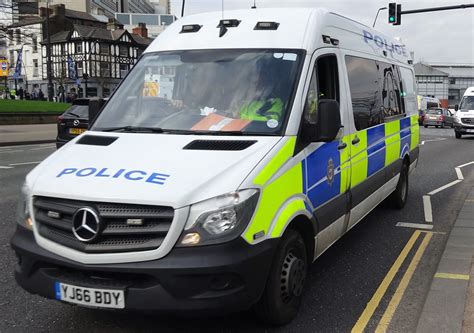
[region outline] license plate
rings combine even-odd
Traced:
[[[469,133],[474,133],[474,129],[467,129],[466,132]]]
[[[70,128],[69,131],[70,134],[74,134],[77,135],[81,134],[86,131],[86,129],[80,128]]]
[[[437,120],[437,117],[430,116],[429,120],[430,119],[433,120]]]
[[[95,307],[110,308],[116,308],[121,309],[125,308],[124,290],[101,289],[76,286],[59,282],[55,282],[55,289],[56,299],[67,302],[77,304]]]

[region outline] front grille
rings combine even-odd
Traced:
[[[172,207],[140,205],[92,202],[69,200],[45,197],[34,197],[34,215],[40,235],[52,241],[77,250],[88,253],[106,253],[140,251],[156,249],[161,245],[169,230],[174,216],[174,211]],[[79,208],[89,207],[97,212],[105,226],[97,240],[91,243],[82,242],[76,238],[72,231],[74,214]],[[138,219],[144,222],[140,225],[127,225],[127,219]],[[48,216],[48,211],[53,217]]]
[[[461,118],[462,123],[467,124],[469,124],[474,125],[474,118]]]

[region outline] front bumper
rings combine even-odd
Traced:
[[[213,311],[220,313],[247,309],[261,297],[273,257],[278,241],[275,239],[262,242],[256,245],[249,245],[241,238],[225,244],[192,248],[175,248],[165,257],[158,260],[134,263],[86,265],[71,261],[41,248],[37,244],[32,233],[19,226],[10,243],[18,256],[18,263],[15,269],[15,277],[19,285],[31,293],[40,295],[47,298],[55,299],[55,282],[61,282],[84,287],[108,289],[121,289],[125,291],[125,309],[132,310],[169,311]]]
[[[474,125],[467,125],[460,123],[454,123],[454,128],[455,132],[462,134],[473,134],[474,136]]]

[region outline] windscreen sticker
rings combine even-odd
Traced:
[[[274,129],[274,128],[278,127],[278,121],[275,119],[269,119],[267,122],[267,127]]]
[[[141,181],[152,184],[160,185],[164,185],[166,181],[171,175],[155,172],[150,172],[139,170],[116,169],[102,168],[88,167],[86,168],[66,168],[59,172],[56,177],[58,178],[67,177],[71,177],[71,176],[83,178],[89,177],[121,179],[125,179],[131,181]]]

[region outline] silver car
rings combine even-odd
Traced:
[[[454,117],[452,113],[448,109],[438,108],[431,108],[433,109],[428,109],[424,116],[423,125],[426,129],[429,126],[434,126],[437,128],[439,127],[444,128],[445,126],[454,127]]]

